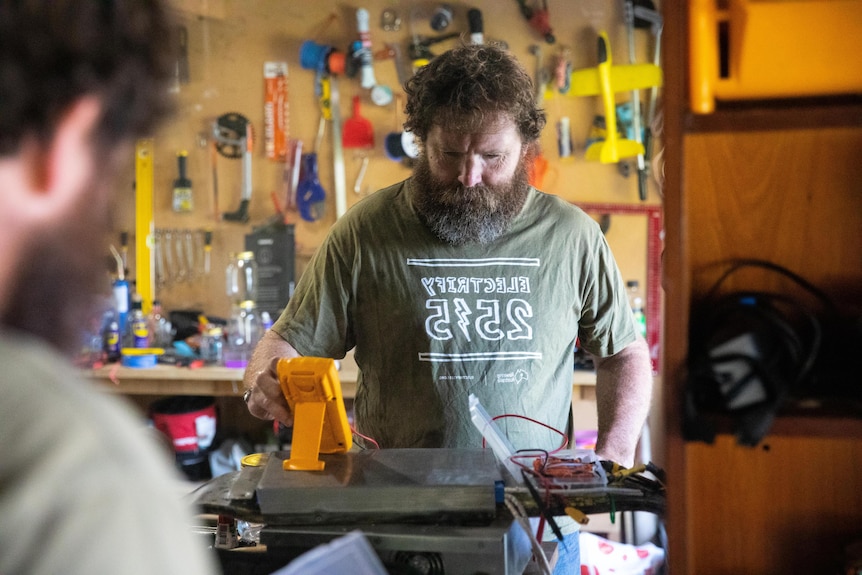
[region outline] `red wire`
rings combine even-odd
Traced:
[[[564,439],[560,446],[552,451],[548,452],[550,454],[556,453],[565,448],[569,440],[565,433],[547,424],[532,418],[518,414],[503,414],[492,417],[492,421],[503,418],[512,417],[526,420],[546,428],[560,435]],[[483,436],[483,449],[485,446],[485,440]]]
[[[352,432],[352,433],[369,442],[374,445],[375,449],[380,449],[378,442],[371,438],[358,432],[355,428],[351,426],[350,428]]]

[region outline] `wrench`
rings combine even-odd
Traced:
[[[536,58],[535,71],[535,80],[536,102],[540,107],[543,102],[544,96],[545,86],[548,80],[548,74],[543,65],[543,55],[541,47],[536,44],[532,44],[529,48],[530,53]]]

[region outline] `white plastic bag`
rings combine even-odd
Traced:
[[[608,540],[594,534],[581,531],[580,536],[580,549],[581,575],[655,575],[663,565],[665,554],[664,550],[650,543],[638,546],[631,545]]]

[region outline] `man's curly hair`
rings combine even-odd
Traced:
[[[146,135],[171,108],[167,87],[173,57],[170,36],[170,23],[160,1],[152,0],[4,0],[0,2],[0,157],[16,153],[25,138],[32,137],[43,143],[47,142],[68,107],[81,97],[92,95],[100,98],[102,110],[95,141],[98,150],[107,151],[118,143]]]
[[[411,131],[421,142],[425,141],[431,126],[437,124],[453,130],[467,132],[481,124],[487,115],[502,112],[510,116],[516,124],[523,142],[529,144],[537,141],[546,122],[544,111],[538,108],[535,103],[533,83],[529,75],[512,55],[502,49],[487,45],[462,45],[436,57],[407,81],[404,87],[407,95],[405,130]]]

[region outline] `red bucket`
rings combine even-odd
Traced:
[[[190,454],[205,451],[211,446],[216,432],[216,411],[214,399],[210,397],[188,396],[167,397],[153,402],[150,413],[154,426],[171,440],[174,449],[177,454]]]

